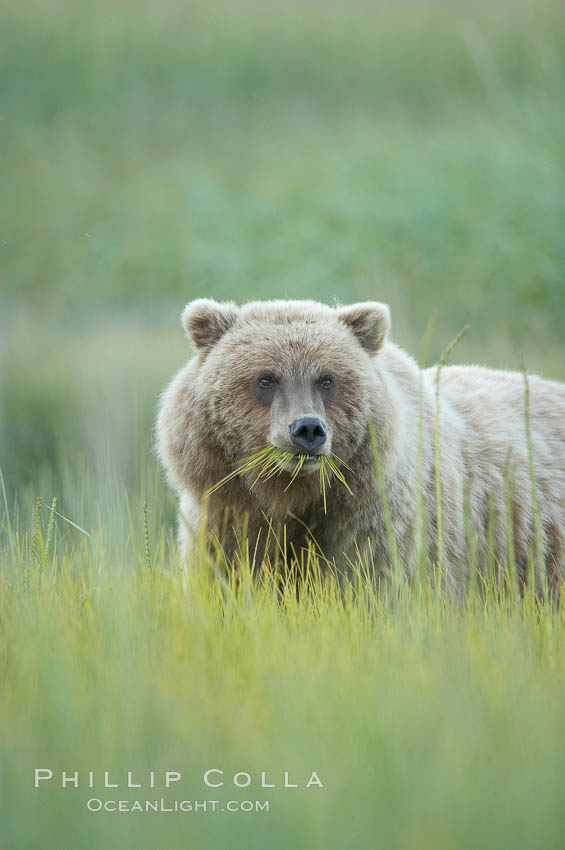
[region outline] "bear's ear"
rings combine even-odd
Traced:
[[[197,299],[187,304],[182,314],[182,323],[187,333],[197,348],[205,349],[210,348],[233,326],[238,314],[238,309],[236,305],[230,302],[219,303],[211,299]]]
[[[390,329],[390,312],[388,306],[379,302],[364,302],[337,309],[337,316],[355,335],[362,346],[370,353],[376,353],[382,346]]]

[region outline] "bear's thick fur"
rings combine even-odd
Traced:
[[[287,551],[299,551],[310,533],[327,558],[342,570],[360,557],[378,574],[390,568],[395,545],[397,560],[407,574],[417,567],[419,542],[426,539],[429,562],[441,561],[448,581],[458,592],[465,588],[472,559],[484,570],[494,543],[494,564],[506,564],[512,544],[517,573],[524,578],[536,550],[536,525],[541,532],[546,570],[551,583],[563,573],[565,530],[565,384],[529,377],[530,418],[537,497],[533,496],[526,431],[524,375],[472,366],[447,366],[440,371],[440,437],[441,543],[439,547],[436,490],[436,368],[421,370],[413,359],[389,340],[389,309],[377,301],[334,308],[310,301],[253,302],[243,306],[200,299],[186,306],[182,321],[196,348],[196,356],[177,374],[162,397],[158,423],[159,452],[170,482],[180,497],[179,539],[188,558],[191,540],[206,515],[208,533],[219,539],[228,557],[236,559],[244,528],[251,554],[271,557],[283,525]],[[315,457],[308,462],[288,490],[289,472],[253,484],[257,472],[234,478],[207,497],[207,491],[233,470],[237,462],[269,444],[295,452],[288,426],[302,417],[313,417],[326,428],[326,443],[312,451],[332,452],[351,468],[345,471],[352,495],[334,478],[324,512]],[[382,473],[379,484],[371,442],[371,422]],[[418,530],[417,517],[424,517],[425,539]]]

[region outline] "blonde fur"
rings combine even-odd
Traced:
[[[439,551],[436,493],[435,435],[436,431],[436,368],[421,371],[414,360],[387,338],[390,320],[387,306],[372,302],[335,309],[310,301],[253,302],[242,307],[201,299],[186,307],[182,321],[197,348],[194,358],[178,373],[162,396],[157,429],[159,452],[171,485],[180,497],[179,539],[190,559],[190,541],[206,515],[207,534],[219,539],[229,559],[235,560],[244,527],[256,558],[276,557],[275,533],[285,526],[287,545],[297,551],[306,545],[309,530],[330,562],[343,569],[360,555],[374,567],[375,576],[387,571],[392,561],[385,515],[371,448],[369,422],[373,422],[399,561],[406,574],[415,571],[418,549],[416,529],[417,481],[421,480],[429,561],[437,562]],[[535,553],[536,530],[525,427],[524,380],[520,373],[490,370],[474,366],[443,367],[440,379],[440,469],[443,565],[449,584],[459,593],[467,586],[471,545],[475,550],[479,569],[487,569],[490,521],[496,564],[505,564],[508,556],[507,507],[511,510],[512,545],[518,574],[525,579],[529,560]],[[233,469],[233,464],[287,432],[288,418],[256,400],[251,389],[255,374],[262,368],[277,369],[284,380],[308,380],[328,368],[336,379],[335,398],[323,407],[332,451],[352,468],[348,476],[353,496],[335,482],[327,494],[327,513],[323,512],[317,476],[302,472],[289,490],[277,477],[251,486],[254,476],[233,479],[207,499],[206,492]],[[563,574],[565,522],[565,385],[531,376],[529,382],[533,455],[545,567],[551,584]],[[312,406],[315,395],[300,400],[300,411]],[[419,422],[424,431],[419,462]],[[298,410],[296,400],[286,400],[287,409]]]

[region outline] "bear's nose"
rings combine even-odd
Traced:
[[[289,426],[290,437],[294,445],[302,449],[310,451],[320,446],[326,441],[327,435],[327,428],[324,422],[318,417],[302,417],[294,420]]]

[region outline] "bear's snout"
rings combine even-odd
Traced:
[[[327,427],[323,421],[318,417],[307,416],[295,419],[289,426],[289,432],[292,443],[299,448],[311,452],[326,442],[327,436]]]

